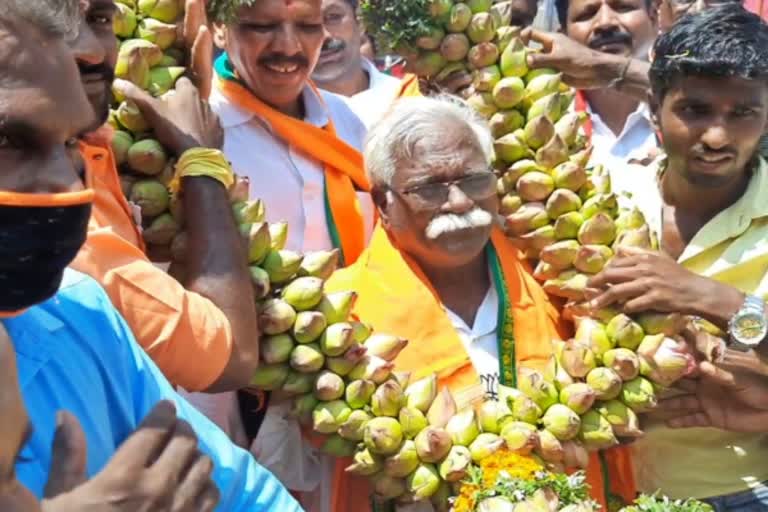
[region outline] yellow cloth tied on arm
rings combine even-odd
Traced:
[[[205,148],[193,148],[184,152],[179,160],[176,164],[176,170],[175,175],[170,184],[171,191],[175,194],[181,189],[181,178],[188,177],[206,177],[214,179],[218,181],[228,190],[234,183],[234,174],[228,161],[221,150]]]

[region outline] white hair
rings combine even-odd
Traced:
[[[389,113],[372,128],[367,137],[364,151],[365,167],[372,185],[390,186],[397,167],[413,160],[417,144],[426,141],[437,141],[446,130],[455,129],[469,129],[473,135],[473,142],[483,154],[489,165],[493,154],[493,139],[486,121],[482,118],[465,102],[457,97],[446,95],[441,95],[434,97],[411,97],[398,100]],[[434,155],[438,158],[442,155]]]
[[[40,31],[55,37],[63,37],[71,41],[77,36],[79,23],[80,9],[79,0],[0,0],[2,7],[0,11],[0,18],[11,22],[15,19],[22,19],[37,27]]]

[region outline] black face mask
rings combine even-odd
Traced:
[[[21,194],[0,192],[0,316],[16,313],[46,300],[55,294],[59,288],[64,270],[75,257],[86,239],[91,209],[92,191],[63,194]]]

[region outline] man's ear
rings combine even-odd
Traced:
[[[392,201],[392,191],[387,187],[379,185],[373,185],[371,192],[373,202],[378,211],[382,224],[385,228],[389,223],[389,207]]]
[[[661,108],[661,104],[662,100],[656,97],[653,93],[649,91],[647,98],[647,102],[651,113],[651,122],[654,128],[657,132],[661,132],[660,114]]]
[[[213,37],[214,43],[218,49],[226,50],[227,44],[227,37],[228,33],[227,29],[225,25],[221,23],[213,23]]]

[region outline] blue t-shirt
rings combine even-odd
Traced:
[[[257,464],[249,453],[235,446],[221,430],[177,394],[153,362],[136,342],[128,327],[103,290],[93,279],[68,269],[60,290],[54,297],[17,317],[2,320],[15,346],[21,390],[34,431],[16,466],[18,479],[40,498],[49,472],[57,411],[65,410],[75,415],[83,427],[87,440],[87,474],[92,477],[103,468],[116,450],[160,400],[169,399],[176,403],[178,416],[188,422],[197,434],[201,451],[210,457],[215,466],[213,478],[221,493],[220,511],[264,511],[285,512],[302,511],[298,504],[273,475]]]

